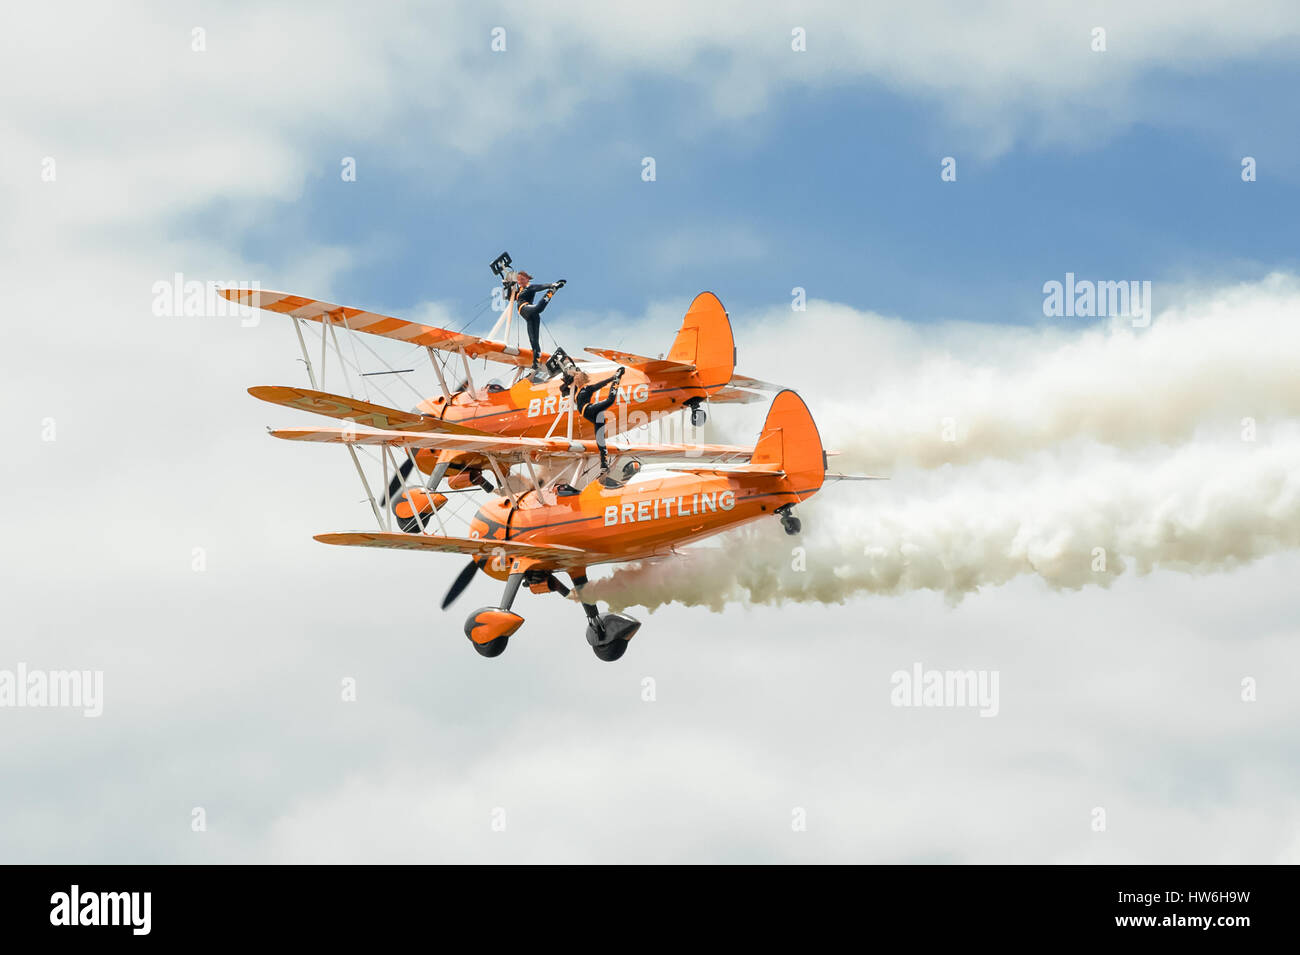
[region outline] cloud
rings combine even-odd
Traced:
[[[929,468],[1025,455],[1080,438],[1120,448],[1180,444],[1202,433],[1240,439],[1244,430],[1300,416],[1300,381],[1294,373],[1293,355],[1300,353],[1300,325],[1290,319],[1300,305],[1300,287],[1293,276],[1274,274],[1261,282],[1197,292],[1195,297],[1161,310],[1149,328],[1135,328],[1126,318],[1092,326],[1064,318],[1030,328],[957,322],[919,325],[834,303],[812,300],[806,312],[775,309],[744,320],[737,333],[744,371],[764,379],[802,381],[828,445],[844,453],[835,469],[872,471],[908,466]],[[835,348],[791,349],[788,344],[810,330]]]
[[[156,6],[148,15],[106,11],[98,4],[27,6],[11,21],[3,51],[7,73],[27,80],[4,84],[0,130],[8,146],[0,158],[10,240],[79,227],[111,228],[119,236],[229,200],[292,201],[312,179],[338,176],[341,157],[365,148],[395,165],[422,166],[433,152],[448,171],[543,127],[557,128],[585,105],[633,95],[644,80],[670,78],[687,90],[690,109],[723,124],[748,121],[774,97],[788,91],[874,83],[936,106],[969,150],[997,154],[1022,137],[1087,142],[1130,121],[1157,118],[1143,99],[1143,78],[1155,72],[1198,73],[1224,65],[1283,56],[1300,40],[1300,11],[1286,2],[1258,5],[1245,17],[1228,3],[1102,4],[1087,11],[1034,3],[909,5],[814,2],[795,14],[734,2],[701,6],[681,0],[635,7],[550,1],[483,8],[389,4],[367,12],[365,30],[339,28],[357,14],[349,3],[287,3],[195,9]],[[1091,52],[1091,30],[1101,24],[1110,32],[1107,53]],[[41,187],[44,159],[56,160],[59,187]],[[491,52],[491,30],[507,29],[507,51]],[[791,50],[794,28],[807,30],[807,52]]]

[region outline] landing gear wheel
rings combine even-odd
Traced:
[[[798,535],[801,531],[801,522],[799,518],[792,516],[782,516],[781,521],[783,527],[786,533],[791,536]]]
[[[597,657],[603,661],[612,662],[621,658],[626,651],[628,643],[640,628],[641,623],[634,618],[620,613],[605,613],[589,619],[586,635],[588,641]]]
[[[601,661],[612,662],[619,660],[624,654],[628,646],[628,641],[621,639],[616,639],[602,646],[594,646],[593,650],[595,654]]]
[[[496,657],[502,654],[508,646],[509,636],[502,636],[482,644],[475,642],[473,644],[474,648],[478,654],[484,657]]]
[[[701,427],[707,422],[707,413],[701,405],[696,404],[691,406],[691,424],[695,427]]]

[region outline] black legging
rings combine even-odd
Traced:
[[[549,297],[543,297],[539,303],[521,305],[518,310],[521,317],[525,319],[530,346],[532,350],[532,358],[534,366],[539,363],[541,353],[540,336],[540,318],[541,314],[549,303]]]
[[[605,438],[606,428],[606,412],[617,400],[617,387],[611,387],[608,397],[601,401],[592,401],[593,396],[602,388],[618,381],[620,376],[616,374],[599,382],[583,387],[575,397],[575,406],[583,417],[595,425],[595,438],[603,466],[607,465],[607,455]]]

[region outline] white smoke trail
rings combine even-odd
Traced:
[[[836,468],[880,471],[910,464],[926,467],[974,462],[988,457],[1013,458],[1081,437],[1123,448],[1186,442],[1205,430],[1236,434],[1245,418],[1256,422],[1300,416],[1300,289],[1293,278],[1276,275],[1157,315],[1148,329],[1135,329],[1126,320],[1082,330],[1057,322],[1045,329],[951,323],[933,326],[910,324],[827,303],[813,302],[799,325],[817,329],[818,340],[835,342],[835,348],[816,353],[817,368],[792,368],[800,351],[789,346],[798,331],[785,319],[740,332],[743,371],[770,377],[783,368],[782,380],[799,389],[812,407],[827,445],[844,452]]]
[[[636,605],[653,608],[673,602],[721,609],[726,602],[775,603],[790,601],[842,602],[861,593],[892,594],[921,589],[940,591],[951,599],[1031,573],[1054,587],[1076,589],[1092,583],[1104,586],[1129,569],[1144,574],[1160,568],[1202,573],[1229,568],[1300,544],[1300,440],[1294,430],[1276,444],[1222,443],[1128,457],[1094,445],[1076,447],[1055,459],[1040,454],[1015,465],[994,461],[967,468],[904,472],[888,483],[829,485],[803,507],[804,535],[787,538],[775,520],[757,522],[722,539],[723,547],[701,547],[673,560],[629,565],[589,586],[587,596],[606,601],[615,609]]]
[[[1147,330],[1115,325],[1073,331],[958,325],[922,328],[823,303],[810,306],[809,319],[836,348],[816,355],[817,368],[791,369],[801,353],[788,347],[796,328],[769,324],[749,334],[743,371],[782,366],[808,400],[826,443],[845,452],[832,468],[882,470],[895,478],[889,483],[830,485],[802,508],[805,536],[787,538],[774,522],[760,522],[678,559],[625,567],[594,583],[590,593],[614,606],[656,606],[675,601],[721,608],[726,602],[843,601],[858,594],[934,589],[951,599],[1025,575],[1035,575],[1054,587],[1106,586],[1121,573],[1169,569],[1210,573],[1300,545],[1300,287],[1292,277],[1273,276],[1263,282],[1229,289],[1157,315]],[[953,419],[955,440],[943,441],[944,419]]]

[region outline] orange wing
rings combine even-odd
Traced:
[[[421,448],[490,454],[512,463],[537,460],[548,456],[573,457],[599,454],[596,441],[562,438],[536,438],[391,431],[358,431],[354,429],[316,428],[273,429],[270,434],[280,439],[313,442]],[[651,459],[748,460],[753,449],[730,445],[644,444],[611,442],[608,451],[613,455],[628,455]]]
[[[315,539],[325,544],[467,554],[507,563],[520,559],[543,569],[567,569],[573,567],[584,567],[592,563],[610,560],[609,556],[595,554],[579,548],[560,545],[543,545],[485,539],[461,538],[421,534],[376,532],[347,532],[315,535]],[[506,570],[500,563],[496,569]]]
[[[348,330],[363,332],[410,343],[455,352],[462,351],[471,358],[483,358],[517,366],[527,366],[533,363],[532,350],[512,348],[503,343],[454,332],[352,307],[346,307],[277,291],[235,288],[222,290],[221,294],[229,300],[247,306],[260,308],[296,318],[319,322],[329,321]],[[551,356],[543,352],[539,360],[544,362]]]
[[[456,434],[473,435],[485,433],[476,429],[460,425],[416,412],[405,412],[351,398],[308,389],[284,386],[258,386],[248,389],[249,394],[267,402],[340,419],[346,419],[367,427],[408,432],[422,432],[437,431]]]

